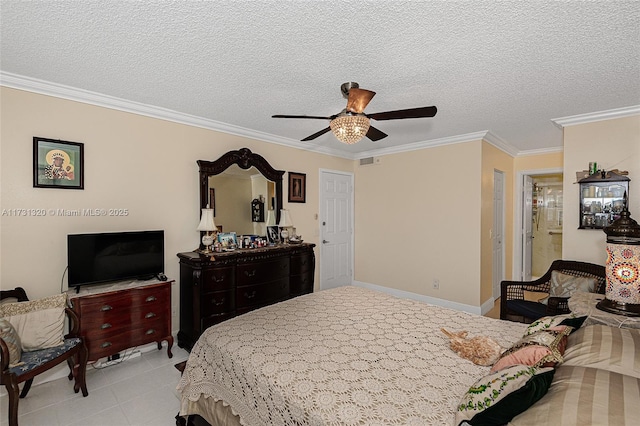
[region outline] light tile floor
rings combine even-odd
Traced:
[[[83,399],[81,392],[77,394],[73,392],[73,382],[63,378],[33,386],[26,398],[19,400],[19,426],[125,426],[134,425],[173,426],[179,409],[179,400],[175,389],[181,374],[173,365],[188,358],[188,352],[174,345],[172,349],[173,358],[168,358],[166,348],[143,353],[141,356],[101,369],[88,366],[86,379],[89,395]],[[8,426],[7,409],[8,400],[6,393],[0,397],[0,426]]]

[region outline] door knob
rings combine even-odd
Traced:
[[[322,243],[325,244],[329,243],[329,241],[323,239]]]

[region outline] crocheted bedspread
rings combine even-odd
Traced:
[[[450,331],[468,330],[470,337],[481,335],[491,337],[506,349],[522,336],[527,325],[493,319],[396,297],[359,287],[348,286],[313,293],[253,311],[218,324],[206,330],[194,346],[178,387],[182,395],[181,415],[187,415],[188,402],[206,397],[208,401],[225,401],[245,426],[280,425],[436,425],[453,424],[455,410],[462,396],[476,379],[488,373],[490,367],[482,367],[460,357],[449,348],[449,340],[439,329],[443,327]]]

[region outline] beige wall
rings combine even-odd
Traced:
[[[480,223],[481,185],[479,177],[481,172],[482,141],[470,142],[382,156],[379,164],[355,167],[355,280],[361,282],[474,306],[480,305]],[[440,289],[433,289],[433,279],[439,279]]]
[[[504,176],[504,232],[503,236],[504,264],[505,279],[512,267],[513,239],[513,178],[514,162],[512,157],[487,142],[482,142],[482,174],[481,179],[482,185],[481,208],[481,233],[480,240],[481,268],[480,303],[484,303],[493,297],[493,238],[494,232],[493,228],[494,212],[494,171],[501,171]]]
[[[42,209],[125,208],[130,211],[127,217],[19,217],[4,215],[0,217],[1,255],[0,288],[10,288],[20,285],[26,289],[32,299],[58,293],[66,265],[66,235],[72,233],[165,229],[165,273],[176,280],[180,273],[176,253],[193,250],[199,244],[199,234],[196,230],[199,220],[198,159],[214,160],[227,151],[245,147],[263,156],[278,170],[293,170],[307,174],[307,202],[288,205],[284,195],[285,207],[290,209],[295,226],[308,242],[317,243],[318,225],[314,216],[318,211],[318,172],[320,168],[352,172],[352,161],[161,120],[23,91],[2,87],[0,92],[1,152],[1,170],[0,209]],[[32,140],[34,136],[85,143],[85,190],[32,188]],[[174,309],[178,302],[177,286],[174,286]],[[178,321],[174,314],[173,329],[178,329]],[[287,181],[285,174],[284,189],[286,195]]]
[[[607,120],[592,123],[570,126],[564,128],[564,205],[563,258],[605,264],[606,260],[606,236],[602,230],[579,230],[579,185],[576,185],[576,172],[588,169],[589,162],[597,162],[599,167],[607,170],[616,169],[629,171],[629,210],[633,219],[640,222],[640,115],[626,118]]]
[[[514,171],[517,175],[518,172],[535,170],[556,169],[561,169],[563,166],[563,152],[556,152],[543,154],[519,156],[514,159]],[[513,177],[517,179],[517,176]]]

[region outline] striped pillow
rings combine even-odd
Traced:
[[[550,425],[559,426],[592,425],[635,425],[640,417],[640,379],[601,369],[563,365],[556,369],[555,376],[548,393],[526,411],[510,420],[509,426],[531,426]]]
[[[640,330],[615,328],[604,325],[594,325],[582,328],[569,336],[564,356],[564,363],[568,365],[597,368],[631,376],[640,379]]]

